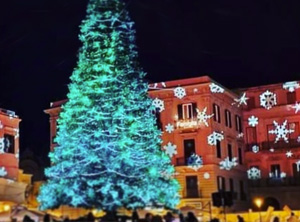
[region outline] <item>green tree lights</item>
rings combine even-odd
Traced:
[[[170,159],[161,149],[161,132],[157,128],[151,100],[147,93],[148,85],[143,80],[145,74],[139,66],[137,59],[133,23],[130,19],[124,3],[120,0],[90,0],[87,11],[87,16],[81,26],[81,33],[79,37],[83,44],[79,52],[79,61],[71,77],[71,82],[69,86],[68,101],[63,107],[58,122],[58,132],[56,140],[59,145],[55,149],[50,155],[52,166],[45,171],[48,181],[41,187],[39,199],[41,209],[57,208],[61,205],[67,205],[76,207],[95,208],[112,211],[120,207],[131,208],[142,208],[149,204],[162,204],[169,208],[174,208],[179,201],[178,192],[179,186],[177,181],[172,178],[175,169],[170,163]]]

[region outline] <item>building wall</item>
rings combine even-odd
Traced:
[[[293,164],[297,163],[300,159],[300,143],[296,140],[299,136],[299,128],[300,116],[293,107],[300,98],[300,91],[296,89],[293,93],[288,90],[283,88],[283,84],[269,85],[244,89],[248,98],[256,103],[244,108],[243,113],[246,147],[246,156],[248,169],[254,166],[258,168],[261,172],[261,179],[248,181],[251,186],[251,193],[253,197],[257,196],[272,197],[279,201],[281,209],[286,204],[293,208],[298,208],[300,203],[299,198],[291,198],[300,196],[300,192],[296,192],[299,188],[300,183],[299,176],[299,170],[293,171]],[[275,129],[273,121],[276,121],[280,126],[287,120],[287,128],[295,131],[287,135],[289,141],[285,142],[282,137],[275,143],[276,136],[269,133],[269,130]],[[277,104],[268,110],[261,106],[260,101],[260,96],[268,90],[276,95]],[[254,127],[249,125],[248,120],[252,116],[258,117],[258,125]],[[275,171],[279,173],[272,172],[272,165],[280,165],[280,171]],[[259,146],[259,151],[256,153],[251,150],[254,145]],[[293,156],[287,158],[286,154],[290,150]]]

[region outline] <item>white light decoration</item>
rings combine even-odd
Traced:
[[[0,167],[0,177],[3,177],[7,175],[7,171],[6,171],[5,167]]]
[[[197,87],[196,89],[195,87],[193,90],[194,93],[197,93],[198,91]]]
[[[286,173],[285,172],[281,172],[280,175],[281,178],[285,178],[286,177]]]
[[[237,99],[235,97],[234,101],[236,102],[232,103],[232,105],[237,104],[237,107],[240,107],[242,105],[247,105],[247,100],[250,98],[246,97],[246,92],[244,92],[241,97]]]
[[[177,147],[176,145],[171,143],[172,142],[168,142],[168,144],[164,146],[165,153],[168,155],[169,155],[170,159],[173,155],[177,154]]]
[[[300,160],[299,160],[295,163],[297,167],[297,172],[299,172],[300,170]]]
[[[208,86],[210,87],[210,91],[213,93],[224,93],[225,90],[221,87],[214,83],[212,83]]]
[[[258,153],[259,151],[259,146],[255,145],[253,145],[252,148],[252,152],[254,153]]]
[[[172,133],[174,130],[174,125],[173,125],[169,123],[165,126],[165,131],[169,133]]]
[[[6,179],[7,183],[7,184],[11,184],[15,182],[15,181],[10,179]]]
[[[289,129],[285,128],[287,127],[287,120],[285,120],[282,125],[280,125],[275,121],[273,121],[273,123],[275,127],[275,129],[273,130],[269,130],[269,134],[275,134],[276,136],[275,143],[276,143],[282,138],[287,144],[288,142],[287,134],[290,134],[294,132],[294,130],[293,129]]]
[[[290,91],[288,92],[293,92],[300,87],[299,83],[296,81],[289,81],[291,82],[286,82],[283,84],[283,88],[286,90]]]
[[[207,120],[211,118],[211,116],[212,118],[214,114],[208,115],[206,114],[207,110],[207,107],[205,107],[201,112],[198,108],[196,109],[197,113],[197,118],[200,123],[204,123],[204,125],[208,127],[209,126]]]
[[[300,143],[300,136],[297,137],[297,142]]]
[[[249,117],[248,120],[248,125],[254,127],[258,125],[258,117],[256,117],[253,115]]]
[[[269,150],[270,152],[274,152],[275,151],[274,148],[270,148]]]
[[[19,149],[15,155],[16,158],[19,159]]]
[[[259,169],[256,167],[251,167],[248,171],[247,169],[248,179],[252,180],[256,180],[261,178],[261,173],[260,169]]]
[[[237,136],[237,138],[243,138],[244,134],[243,133],[239,133]]]
[[[290,150],[286,152],[286,154],[287,158],[291,158],[293,154],[292,151],[291,152]]]
[[[260,95],[260,105],[266,109],[268,110],[272,108],[273,106],[277,105],[276,94],[268,90],[266,91]]]
[[[17,139],[15,138],[19,138],[19,129],[18,128],[14,129],[15,133],[15,134],[14,138]]]
[[[237,158],[235,157],[233,157],[231,161],[229,158],[230,157],[226,157],[224,160],[220,161],[219,166],[220,164],[220,169],[229,170],[230,170],[234,167],[238,165],[237,162]]]
[[[166,83],[165,82],[161,82],[161,84],[165,89],[166,87]]]
[[[1,120],[0,123],[0,129],[3,129],[3,125]]]
[[[211,145],[217,145],[217,141],[222,141],[224,139],[224,135],[220,133],[214,131],[213,133],[208,136],[208,144]]]
[[[300,111],[300,103],[296,102],[294,106],[291,107],[294,109],[295,109],[295,114],[299,113],[297,112]]]
[[[203,167],[203,162],[202,157],[196,154],[192,154],[188,159],[188,167],[194,169],[196,171],[202,167]]]
[[[5,150],[5,141],[3,137],[1,138],[0,139],[0,154],[5,153],[4,148]]]
[[[184,88],[182,87],[176,87],[174,90],[174,96],[175,96],[180,99],[181,99],[186,96],[186,92]]]
[[[210,174],[207,172],[206,171],[203,175],[204,179],[209,179],[210,178]]]
[[[152,103],[155,107],[155,108],[159,109],[159,112],[161,112],[165,109],[164,106],[164,101],[160,99],[156,98],[155,98]]]

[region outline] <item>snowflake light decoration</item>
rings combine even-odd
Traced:
[[[206,114],[207,108],[206,106],[202,111],[199,111],[198,107],[196,110],[197,112],[197,118],[200,123],[204,123],[204,125],[208,127],[209,126],[207,120],[211,118],[211,116],[212,118],[214,114],[208,115]]]
[[[213,133],[208,136],[208,144],[211,145],[217,145],[217,141],[222,141],[224,139],[224,135],[220,133],[214,131]]]
[[[235,97],[234,101],[236,101],[231,105],[237,104],[237,107],[239,107],[244,104],[245,105],[247,105],[247,100],[250,98],[246,97],[246,92],[244,92],[241,97],[237,99]]]
[[[209,179],[210,178],[210,174],[207,172],[206,171],[203,175],[204,179]]]
[[[233,157],[231,161],[229,158],[230,157],[226,157],[224,160],[220,161],[219,166],[220,164],[220,169],[230,170],[234,167],[238,165],[237,162],[237,158],[235,157]]]
[[[248,118],[248,122],[249,126],[256,127],[254,126],[258,125],[258,117],[256,117],[253,115]]]
[[[152,101],[152,105],[153,104],[155,108],[159,109],[159,112],[161,112],[165,109],[164,106],[164,101],[160,99],[156,98]]]
[[[259,151],[259,146],[255,145],[253,145],[252,148],[252,152],[254,153],[258,153]]]
[[[173,125],[169,123],[165,126],[165,131],[169,133],[172,133],[174,130],[174,125]]]
[[[300,103],[296,102],[294,106],[291,107],[294,109],[295,109],[295,113],[297,114],[299,110],[300,112]]]
[[[168,155],[169,155],[170,159],[173,155],[177,154],[177,147],[176,145],[171,143],[172,142],[168,142],[168,144],[164,146],[165,153]]]
[[[5,150],[5,138],[3,137],[1,138],[0,139],[0,154],[5,153],[4,148]]]
[[[174,94],[177,98],[181,99],[186,96],[186,92],[184,88],[182,87],[176,87],[174,90]]]
[[[259,169],[256,167],[251,167],[248,171],[247,169],[248,179],[255,180],[260,179],[261,177],[261,173],[260,169]]]
[[[286,154],[287,158],[291,158],[293,154],[292,151],[291,152],[290,150],[286,152]]]
[[[280,138],[284,139],[284,140],[287,144],[288,142],[287,134],[290,134],[294,132],[294,130],[293,129],[289,129],[285,128],[287,127],[287,120],[285,120],[282,125],[280,125],[275,121],[273,121],[273,123],[275,127],[275,129],[273,130],[269,130],[269,134],[275,134],[276,136],[275,143],[277,143],[278,142]]]
[[[296,81],[289,81],[291,82],[286,82],[283,84],[283,88],[286,90],[290,91],[288,92],[293,92],[300,87],[299,83]]]
[[[196,154],[192,154],[188,159],[188,167],[194,169],[196,172],[199,168],[203,167],[203,162],[202,157]]]
[[[225,90],[221,87],[214,83],[212,83],[208,86],[210,87],[210,91],[213,93],[224,93]]]
[[[286,177],[286,173],[285,172],[281,172],[280,175],[281,178],[285,178]]]
[[[3,177],[7,175],[7,171],[6,171],[5,167],[0,167],[0,177]]]
[[[238,140],[240,138],[243,138],[244,134],[243,133],[239,133],[237,136]]]
[[[276,95],[275,93],[271,92],[268,90],[266,91],[260,95],[260,105],[263,107],[268,110],[270,109],[277,104]]]

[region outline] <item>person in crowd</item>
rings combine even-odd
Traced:
[[[186,222],[198,222],[198,220],[194,214],[193,212],[188,212],[187,215]]]
[[[243,216],[242,218],[240,215],[239,215],[237,215],[238,222],[244,222]]]
[[[138,222],[139,220],[139,216],[137,212],[138,211],[134,211],[132,214],[132,222]]]
[[[298,220],[294,213],[292,212],[290,217],[288,218],[287,222],[298,222]]]
[[[174,219],[174,217],[171,212],[166,212],[168,213],[164,216],[165,222],[172,222]]]
[[[280,222],[279,217],[275,216],[273,220],[273,222]]]
[[[185,222],[186,221],[184,215],[181,213],[179,213],[179,218],[180,222]]]
[[[86,219],[87,222],[94,222],[95,220],[94,215],[90,212],[89,212]]]
[[[32,219],[27,215],[25,215],[23,219],[23,222],[32,222],[34,220],[30,220]]]
[[[153,217],[154,216],[150,213],[146,213],[145,218],[145,222],[151,222]]]
[[[163,222],[162,217],[160,215],[157,215],[153,216],[152,222]]]
[[[45,214],[43,220],[43,222],[51,222],[51,219],[49,214]]]

